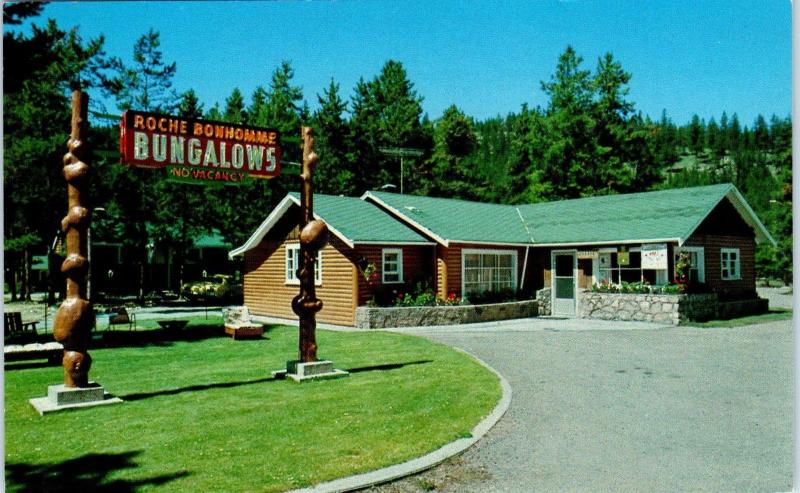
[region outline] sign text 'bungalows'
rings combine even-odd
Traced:
[[[128,110],[122,116],[120,136],[120,148],[122,163],[136,167],[167,168],[170,178],[182,181],[236,184],[248,178],[272,178],[279,175],[281,151],[278,132],[273,129],[246,126],[222,122],[199,120]]]

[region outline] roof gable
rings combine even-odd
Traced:
[[[326,222],[330,231],[351,248],[358,244],[432,244],[427,239],[396,220],[378,208],[357,198],[314,194],[314,217]],[[292,207],[300,207],[300,197],[299,193],[289,193],[276,207],[242,246],[229,252],[229,258],[238,255],[257,246],[265,236]]]

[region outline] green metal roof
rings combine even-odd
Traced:
[[[645,240],[686,239],[719,202],[735,188],[730,184],[708,186],[629,194],[603,196],[519,206],[520,211],[531,232],[536,244],[594,243]]]
[[[404,195],[382,192],[368,192],[363,198],[372,198],[437,236],[441,240],[462,242],[531,244],[531,237],[520,219],[519,214],[514,206],[410,195]]]
[[[313,210],[316,215],[326,222],[331,229],[337,232],[352,243],[414,243],[427,244],[432,242],[422,236],[378,208],[358,198],[318,194],[314,194]],[[293,192],[291,196],[299,202],[300,194]]]
[[[212,230],[211,234],[203,235],[199,236],[194,242],[194,247],[197,248],[226,248],[226,249],[231,247],[230,243],[225,242],[225,241],[221,234],[216,230]]]
[[[728,197],[745,220],[755,229],[758,238],[774,241],[733,185],[721,184],[708,186],[604,196],[516,206],[492,204],[380,192],[368,192],[362,198],[374,201],[401,216],[445,244],[450,241],[508,244],[560,245],[668,240],[685,241],[722,199]]]
[[[48,271],[49,267],[48,255],[34,255],[31,259],[31,270],[38,271]]]

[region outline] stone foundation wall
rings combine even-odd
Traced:
[[[538,302],[539,310],[539,315],[544,316],[548,316],[552,314],[551,305],[551,288],[544,288],[536,291],[536,301]]]
[[[534,300],[527,301],[480,305],[420,307],[391,307],[387,308],[357,307],[356,312],[356,327],[362,329],[369,329],[459,324],[533,317],[538,315],[538,302]]]
[[[726,302],[719,302],[715,294],[666,295],[662,294],[632,294],[581,292],[578,307],[578,317],[608,320],[635,321],[645,321],[677,325],[683,322],[694,321],[705,321],[713,319],[726,319],[746,315],[766,312],[768,308],[768,301],[763,299],[754,299]]]

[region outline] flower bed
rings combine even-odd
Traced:
[[[428,326],[470,323],[532,317],[537,315],[538,302],[534,300],[525,301],[479,305],[435,306],[393,307],[384,308],[363,306],[356,309],[356,328],[371,329],[397,327]]]

